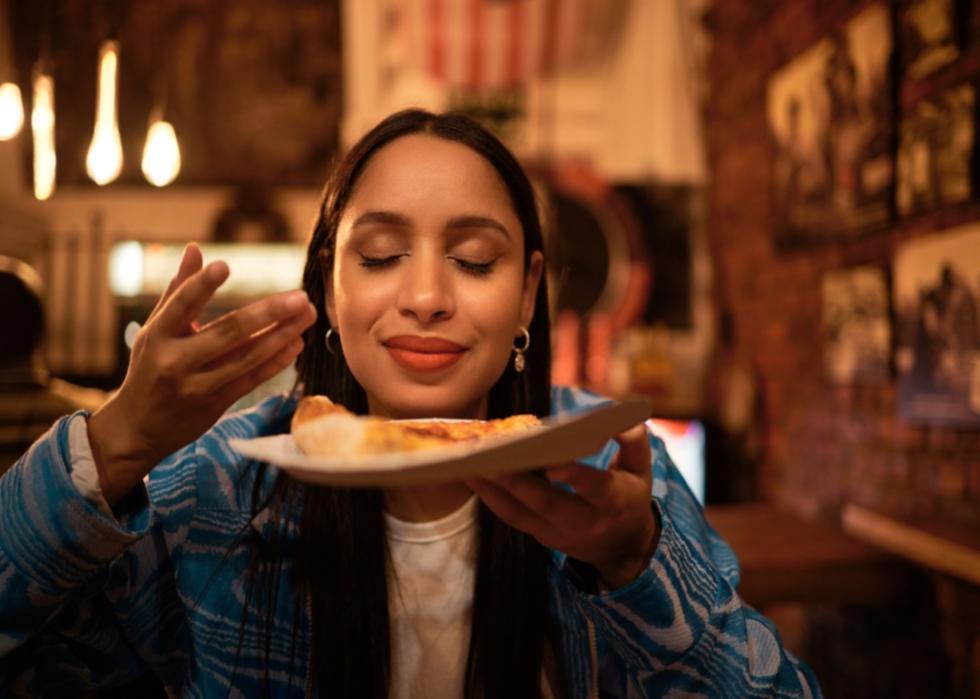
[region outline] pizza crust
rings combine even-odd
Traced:
[[[536,416],[525,414],[502,419],[485,421],[479,420],[452,421],[426,420],[391,421],[369,416],[357,416],[323,396],[310,396],[302,398],[292,419],[291,432],[299,448],[308,456],[331,457],[359,457],[383,454],[437,449],[490,438],[503,436],[540,426],[540,421]]]

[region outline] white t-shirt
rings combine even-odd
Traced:
[[[477,548],[477,528],[478,500],[474,495],[458,510],[439,520],[418,523],[406,522],[385,514],[392,569],[389,584],[390,634],[392,658],[392,699],[428,698],[435,699],[458,699],[463,696],[463,686],[469,642]]]
[[[465,666],[469,648],[476,563],[479,502],[475,494],[461,508],[439,520],[418,523],[406,522],[385,513],[393,576],[389,583],[390,636],[392,657],[392,680],[391,699],[460,699],[463,695]],[[550,681],[556,669],[550,649],[545,647],[545,667],[541,675],[542,699],[553,699]]]

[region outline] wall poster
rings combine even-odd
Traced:
[[[900,125],[896,183],[896,209],[903,216],[930,210],[939,206],[963,202],[970,198],[972,190],[971,165],[973,161],[975,144],[975,87],[971,84],[963,84],[934,98],[920,100],[903,115]]]
[[[893,186],[893,116],[891,58],[893,42],[889,10],[885,3],[875,3],[849,20],[838,32],[819,42],[773,75],[767,86],[767,120],[776,149],[773,181],[777,244],[786,246],[854,234],[886,224],[890,218]]]
[[[980,426],[980,223],[972,223],[932,236],[911,240],[897,251],[893,265],[893,300],[896,316],[897,339],[895,361],[899,376],[899,414],[912,422],[968,427]]]
[[[882,381],[888,378],[890,370],[891,340],[891,324],[889,314],[889,300],[886,275],[883,269],[871,266],[862,266],[847,269],[833,270],[822,278],[822,305],[824,365],[827,377],[836,384],[846,385],[861,381]]]

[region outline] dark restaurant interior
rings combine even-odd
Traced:
[[[260,297],[299,287],[307,243],[325,178],[344,151],[384,116],[406,107],[459,111],[478,119],[512,149],[532,178],[545,224],[552,321],[552,381],[617,398],[644,395],[653,407],[648,427],[662,438],[714,528],[735,550],[741,566],[740,598],[776,623],[784,647],[811,666],[826,697],[980,697],[980,157],[976,137],[980,64],[980,2],[962,0],[287,0],[276,2],[0,0],[0,451],[0,475],[61,415],[102,405],[124,378],[134,340],[193,240],[207,260],[227,260],[232,275],[202,316],[203,322]],[[291,367],[240,400],[237,409],[294,386]],[[149,675],[138,685],[99,697],[160,691]]]

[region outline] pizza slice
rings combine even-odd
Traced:
[[[540,426],[540,421],[536,416],[525,414],[494,420],[416,420],[394,421],[368,416],[357,416],[324,396],[309,396],[302,398],[292,419],[291,432],[298,446],[307,456],[336,457],[359,457],[399,452],[409,452],[439,449],[513,434]]]

